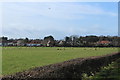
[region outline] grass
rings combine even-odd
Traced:
[[[119,59],[113,62],[107,66],[102,68],[100,71],[101,72],[97,72],[94,76],[87,76],[87,74],[84,74],[83,79],[81,80],[120,80],[120,57]]]
[[[73,48],[69,47],[65,48],[65,51],[64,48],[56,47],[3,47],[2,50],[2,62],[3,60],[2,65],[2,75],[6,75],[13,74],[17,72],[20,72],[24,70],[28,70],[27,69],[39,66],[43,66],[45,65],[52,64],[64,61],[71,59],[77,58],[81,58],[93,56],[98,56],[108,54],[115,52],[118,52],[118,48],[95,48],[97,49],[93,48]],[[61,50],[58,50],[59,49]]]

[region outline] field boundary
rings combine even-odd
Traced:
[[[99,56],[86,58],[79,58],[66,61],[60,63],[52,64],[45,66],[41,67],[37,67],[33,69],[31,69],[21,72],[17,73],[13,75],[4,76],[2,79],[3,80],[17,80],[15,79],[20,80],[30,80],[37,79],[44,80],[49,79],[47,80],[54,78],[56,80],[60,80],[62,79],[67,80],[71,79],[75,80],[73,79],[78,79],[80,80],[83,73],[85,73],[89,75],[91,75],[91,74],[96,72],[100,70],[101,67],[106,66],[112,62],[113,61],[118,60],[116,59],[120,58],[120,51],[119,53],[115,53],[109,54],[103,56]]]

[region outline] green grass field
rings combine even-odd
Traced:
[[[70,59],[79,58],[94,56],[98,56],[108,54],[115,52],[118,52],[118,48],[95,48],[97,49],[93,48],[69,48],[71,47],[65,48],[65,50],[61,47],[62,48],[56,47],[3,47],[2,50],[2,75],[15,74],[13,73],[24,71],[22,70],[27,70],[27,69],[35,67],[40,66],[51,64],[52,64],[68,60]],[[61,50],[58,50],[59,49]]]

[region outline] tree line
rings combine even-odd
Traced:
[[[22,44],[20,43],[29,44],[42,44],[39,46],[49,46],[53,47],[51,46],[67,47],[98,47],[96,46],[101,47],[105,47],[103,46],[108,47],[120,47],[120,37],[116,36],[97,36],[93,35],[85,36],[79,36],[73,35],[64,37],[64,39],[62,40],[55,40],[53,36],[49,35],[51,36],[44,37],[44,39],[32,39],[26,38],[22,39],[24,38],[16,39],[8,39],[8,37],[1,37],[0,40],[1,44],[5,43],[9,44],[7,43],[14,42],[18,43]]]

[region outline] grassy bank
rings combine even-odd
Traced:
[[[114,62],[113,62],[107,66],[102,68],[99,73],[98,71],[95,75],[91,76],[87,76],[87,74],[83,74],[83,79],[81,80],[120,80],[120,57],[119,59]]]

